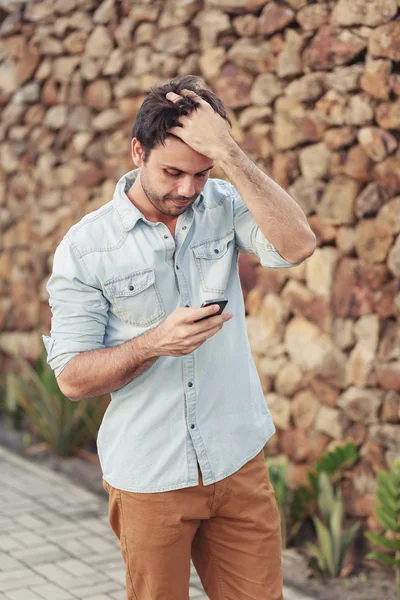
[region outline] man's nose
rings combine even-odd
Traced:
[[[195,183],[192,177],[186,177],[180,181],[180,184],[178,190],[179,195],[186,198],[190,198],[194,196],[196,192],[195,185]]]

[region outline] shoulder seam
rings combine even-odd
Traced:
[[[78,248],[73,242],[68,234],[67,233],[64,237],[65,240],[68,244],[73,252],[76,254],[78,259],[82,265],[88,277],[88,279],[95,287],[95,282],[90,273],[86,265],[82,255]]]
[[[78,223],[72,228],[74,232],[79,231],[81,227],[82,227],[88,223],[96,220],[111,211],[114,210],[114,206],[111,204],[106,210],[105,206],[101,208],[104,208],[104,210],[100,210],[99,214],[91,216],[87,215],[88,218],[83,222],[84,216],[79,223]]]

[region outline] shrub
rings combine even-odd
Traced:
[[[356,522],[347,529],[343,529],[344,515],[344,505],[340,488],[335,489],[326,472],[322,471],[318,475],[318,495],[317,504],[322,519],[316,516],[313,519],[317,535],[317,545],[309,542],[307,546],[311,551],[309,566],[322,577],[338,577],[342,570],[345,556],[350,544],[353,540],[360,526],[360,522]]]
[[[338,446],[332,450],[323,454],[319,460],[314,463],[314,472],[310,471],[306,474],[310,483],[309,487],[304,486],[300,486],[294,491],[290,511],[290,519],[293,524],[292,528],[294,532],[298,532],[305,519],[312,517],[316,508],[319,489],[319,473],[326,473],[330,478],[333,483],[339,482],[343,476],[344,471],[355,463],[359,457],[357,449],[353,442],[349,442],[343,446]]]
[[[53,372],[47,363],[44,351],[34,368],[30,363],[22,359],[15,360],[15,368],[7,373],[4,380],[4,390],[5,402],[17,402],[23,411],[33,432],[59,456],[67,456],[77,453],[85,444],[96,439],[99,426],[105,409],[104,402],[99,397],[79,402],[71,402],[60,390]]]
[[[378,505],[374,511],[379,521],[386,531],[386,535],[380,535],[373,532],[365,532],[365,535],[369,541],[385,550],[385,552],[374,551],[367,554],[366,558],[378,561],[393,568],[395,572],[398,598],[400,599],[400,460],[396,460],[393,464],[390,472],[380,471],[377,476],[378,486],[377,495]]]

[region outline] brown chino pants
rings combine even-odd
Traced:
[[[234,474],[214,484],[204,486],[199,468],[199,486],[170,491],[153,493],[137,493],[121,491],[104,482],[104,486],[109,494],[109,519],[111,527],[120,541],[122,554],[126,567],[127,600],[189,600],[190,556],[210,600],[282,600],[281,536],[279,514],[262,451]]]

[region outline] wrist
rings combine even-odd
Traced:
[[[240,148],[233,138],[229,134],[229,139],[222,145],[220,149],[217,157],[221,167],[224,169],[230,165],[240,153]]]
[[[141,337],[143,345],[143,352],[146,357],[146,360],[156,358],[162,355],[161,342],[158,327],[156,327],[144,333]]]

